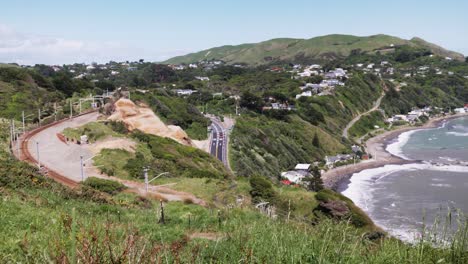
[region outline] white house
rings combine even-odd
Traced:
[[[288,172],[283,172],[281,173],[281,177],[288,179],[291,182],[298,184],[302,182],[302,181],[307,175],[300,171],[286,171]]]
[[[311,166],[311,164],[297,164],[294,169],[295,170],[309,171],[309,170]]]
[[[311,97],[313,96],[312,91],[306,91],[304,92],[300,93],[302,94],[297,94],[296,97],[296,99],[298,99],[302,97]]]
[[[180,90],[176,90],[177,95],[179,96],[190,95],[197,92],[196,90],[186,89],[178,89]]]
[[[195,79],[202,81],[209,81],[210,79],[211,78],[207,77],[196,76]]]

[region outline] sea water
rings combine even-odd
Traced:
[[[431,226],[437,217],[442,218],[450,211],[454,216],[460,212],[468,214],[468,118],[460,118],[443,123],[439,128],[415,130],[403,133],[393,142],[387,146],[387,151],[408,160],[414,160],[413,164],[397,165],[388,165],[380,168],[365,170],[353,175],[342,193],[350,198],[360,207],[368,213],[375,223],[383,228],[391,234],[404,240],[413,241],[420,235],[424,226]],[[453,223],[452,228],[456,228]]]

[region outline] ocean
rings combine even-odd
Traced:
[[[365,170],[353,175],[347,185],[343,189],[342,194],[350,198],[370,216],[376,224],[384,229],[392,235],[406,241],[413,241],[421,235],[424,225],[431,226],[437,218],[443,220],[450,210],[455,220],[457,215],[468,214],[468,118],[465,117],[448,121],[437,128],[416,130],[403,133],[387,146],[387,150],[394,155],[410,160],[414,160],[414,163],[402,165],[389,165],[374,169]],[[452,228],[456,228],[456,221],[452,221]]]

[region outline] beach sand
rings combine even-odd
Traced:
[[[353,174],[368,169],[376,168],[391,164],[401,165],[404,164],[414,163],[415,161],[406,160],[399,157],[395,156],[388,152],[386,150],[387,145],[401,134],[408,131],[438,127],[443,122],[453,119],[468,116],[468,114],[456,114],[454,115],[444,116],[431,119],[422,126],[406,126],[398,128],[394,130],[388,131],[369,139],[365,144],[366,152],[372,155],[373,159],[367,161],[363,161],[359,163],[342,166],[329,170],[321,175],[326,188],[337,190],[341,183],[348,180]]]

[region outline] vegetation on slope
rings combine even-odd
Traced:
[[[168,172],[173,176],[177,177],[200,178],[225,178],[229,177],[228,173],[221,162],[202,150],[180,144],[172,139],[160,137],[143,133],[139,131],[130,132],[126,130],[122,123],[107,121],[105,122],[93,122],[77,128],[73,129],[68,128],[64,130],[64,135],[69,138],[73,138],[77,141],[81,135],[87,135],[90,141],[96,143],[110,137],[116,137],[125,138],[135,142],[135,148],[133,152],[123,149],[102,149],[99,154],[94,159],[94,163],[103,172],[111,176],[115,176],[126,179],[143,179],[143,168],[147,166],[150,170],[150,175]]]
[[[332,153],[344,151],[345,147],[342,143],[325,132],[321,128],[314,126],[295,115],[289,117],[287,121],[283,121],[272,119],[259,115],[244,115],[238,119],[232,135],[230,156],[232,160],[233,169],[237,175],[244,176],[259,174],[274,178],[278,178],[280,172],[293,167],[298,163],[310,163],[323,157],[327,153]],[[320,140],[321,147],[317,147],[312,144],[313,139],[316,134]]]
[[[236,46],[223,46],[173,58],[166,61],[163,63],[172,64],[191,63],[206,60],[221,60],[231,64],[238,63],[246,63],[252,65],[260,65],[280,61],[288,61],[313,60],[318,61],[339,59],[347,57],[354,51],[359,50],[360,52],[372,54],[380,50],[392,50],[394,46],[407,45],[420,47],[429,49],[435,54],[444,57],[449,56],[460,61],[464,59],[463,55],[453,52],[447,51],[433,44],[428,43],[417,38],[410,40],[406,40],[386,35],[377,35],[365,37],[360,37],[348,35],[328,35],[305,40],[303,39],[274,39],[254,44],[244,44]]]
[[[161,89],[157,89],[150,93],[137,93],[131,98],[136,102],[143,102],[150,106],[155,113],[168,125],[175,125],[179,126],[186,131],[189,136],[193,139],[202,140],[207,138],[207,128],[210,123],[195,106],[191,104],[182,98],[172,95]]]

